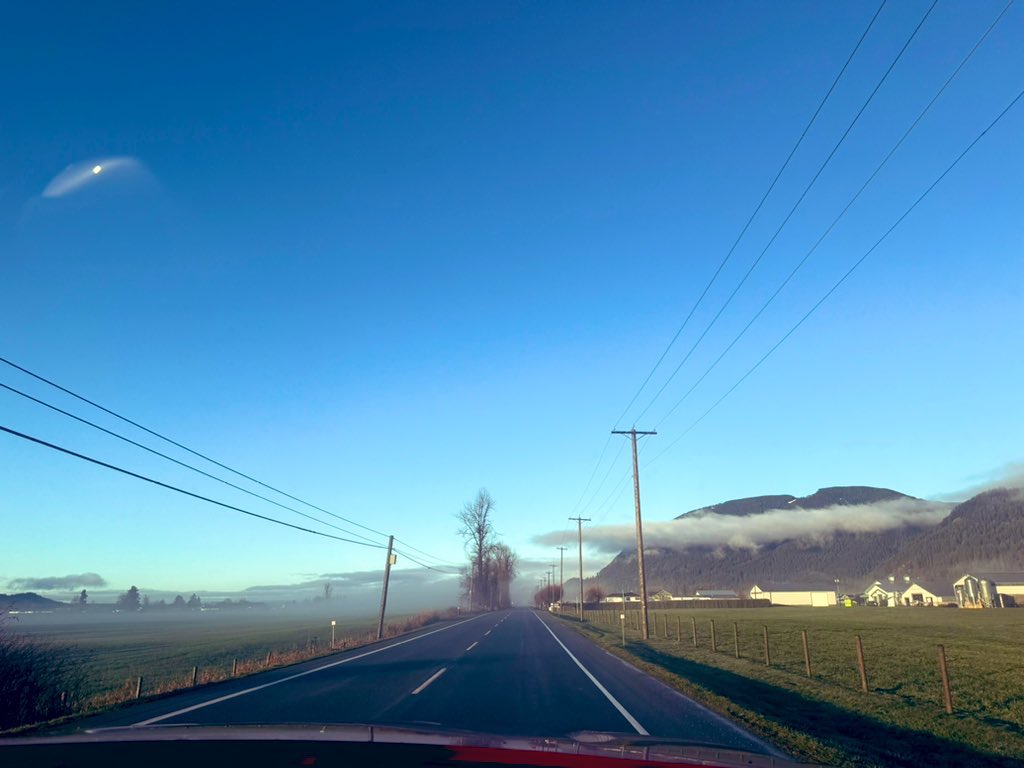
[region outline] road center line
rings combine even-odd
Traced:
[[[489,630],[485,632],[484,635],[485,636],[489,635],[491,632],[491,630]]]
[[[579,668],[608,700],[640,735],[649,735],[649,733],[625,708],[594,676],[561,641],[547,624],[535,613],[535,617],[540,622],[558,644]]]
[[[447,667],[443,667],[435,673],[417,688],[412,691],[412,695],[416,695],[420,693],[441,676],[446,671]]]
[[[473,649],[478,643],[478,641],[474,641],[471,645],[466,648],[467,652]]]
[[[476,617],[471,618],[419,635],[337,661],[276,680],[222,696],[133,724],[131,727],[147,726],[174,717],[270,687],[379,653],[429,636],[464,624]]]

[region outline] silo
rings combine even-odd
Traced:
[[[994,607],[994,602],[993,598],[995,590],[991,582],[987,579],[981,579],[980,582],[981,600],[984,607],[989,608]]]

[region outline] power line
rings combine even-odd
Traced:
[[[156,431],[149,428],[121,414],[67,388],[4,357],[0,357],[1,362],[29,376],[147,433],[249,481],[310,508],[387,539],[387,534],[300,498],[233,468]],[[274,504],[347,533],[371,541],[367,537],[335,526],[249,491],[222,479],[185,464],[84,420],[65,411],[60,411],[64,414],[102,430],[156,454],[220,481],[226,484]],[[433,556],[429,556],[442,562],[447,562]],[[416,549],[407,543],[410,548]],[[428,554],[417,549],[423,554]]]
[[[0,361],[34,378],[145,432],[239,476],[306,506],[329,515],[382,537],[387,538],[387,534],[330,511],[290,494],[220,462],[175,440],[145,426],[106,407],[21,366],[1,356]]]
[[[304,532],[344,542],[373,548],[386,549],[384,546],[337,536],[283,521],[210,498],[103,461],[1,425],[0,431],[85,461],[185,495],[206,502],[253,517]]]
[[[427,564],[405,552],[398,550],[396,547],[393,552],[404,557],[414,563],[429,570],[450,575],[457,575],[461,570],[445,570],[444,567],[434,566]],[[451,568],[459,568],[453,565]]]
[[[606,453],[608,447],[611,441],[611,434],[607,438],[592,472],[579,498],[573,508],[570,514],[575,514],[587,493]]]
[[[901,146],[941,96],[1013,4],[1014,0],[1010,0],[942,85],[936,93],[846,205],[834,219],[829,226],[750,320],[715,360],[683,395],[658,421],[659,425],[673,413],[705,379],[767,309],[813,254]]]
[[[440,564],[453,567],[460,568],[463,566],[457,563],[439,558],[416,547],[396,537],[395,541],[412,550]]]
[[[611,462],[601,480],[594,490],[590,498],[580,511],[585,512],[589,509],[600,492],[615,466],[618,459],[625,447],[623,443],[613,457]]]
[[[746,221],[740,232],[676,332],[616,422],[616,426],[624,418],[654,375],[717,279],[784,172],[850,64],[885,6],[887,0],[883,0],[874,14],[824,96],[764,194]]]
[[[960,162],[974,147],[1017,103],[1024,95],[1023,89],[1010,102],[974,139],[921,194],[910,206],[889,228],[829,289],[780,339],[717,400],[698,418],[660,453],[653,458],[650,463],[654,463],[672,448],[699,424],[728,397],[772,355],[816,310],[830,298],[833,294],[866,260],[929,194]]]
[[[642,418],[658,399],[682,368],[733,300],[790,220],[822,173],[831,161],[877,93],[881,88],[916,36],[939,1],[933,0],[932,4],[918,23],[882,76],[807,185],[772,236],[700,335],[677,366],[637,417]]]
[[[4,383],[0,382],[0,387],[63,415],[148,452],[159,457],[237,490],[313,521],[375,544],[372,540],[365,536],[345,529],[293,508],[207,472],[199,468],[179,460],[63,409]]]

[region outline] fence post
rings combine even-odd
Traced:
[[[942,685],[944,706],[947,714],[953,714],[953,709],[947,665],[944,647],[941,643],[938,647],[938,656]]]
[[[861,688],[863,692],[867,693],[869,689],[862,643],[860,635],[855,635],[858,668],[861,681]]]
[[[677,644],[681,644],[681,617],[677,616],[677,622],[676,620],[677,630]]]
[[[806,674],[808,678],[812,677],[812,671],[807,630],[803,629],[801,633],[802,642]]]
[[[716,636],[715,623],[714,619],[710,619],[711,643],[711,648],[713,653],[717,652],[717,640]]]
[[[733,622],[734,648],[735,654],[735,658],[739,659],[740,657],[739,645],[738,636],[738,627],[736,622]]]
[[[268,651],[266,658],[266,666],[269,667],[271,666],[272,656],[272,651]]]
[[[769,667],[771,666],[770,648],[768,627],[763,624],[763,639],[764,649],[765,665]]]
[[[135,699],[139,699],[141,697],[142,681],[143,680],[142,676],[138,676],[136,683],[134,697]]]
[[[692,636],[693,641],[693,645],[695,648],[698,647],[697,633],[696,626],[696,622],[695,617],[691,616]]]
[[[232,677],[236,676],[237,672],[237,658],[236,658],[234,659],[233,659],[231,675]]]
[[[195,664],[192,669],[191,678],[191,687],[195,687],[197,684],[198,672],[198,668]]]

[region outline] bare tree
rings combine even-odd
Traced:
[[[486,489],[481,489],[474,500],[467,503],[457,515],[460,526],[458,533],[464,538],[466,548],[472,564],[470,576],[470,610],[479,605],[490,607],[492,601],[488,588],[488,561],[493,541],[494,532],[491,517],[495,502]]]
[[[332,584],[328,580],[323,586],[323,596],[324,600],[330,600],[332,596],[333,590]]]
[[[511,607],[510,587],[517,574],[518,558],[514,551],[503,542],[492,546],[491,552],[497,584],[497,607],[501,609]]]
[[[600,603],[606,597],[604,590],[598,585],[592,585],[587,590],[585,600],[586,603]]]

